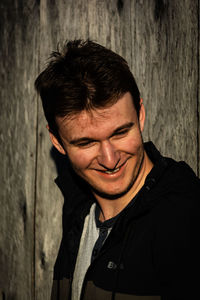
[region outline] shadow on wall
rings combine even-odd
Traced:
[[[52,147],[50,151],[51,158],[52,158],[55,164],[59,180],[55,180],[61,190],[63,194],[64,198],[68,195],[72,200],[72,197],[75,201],[77,197],[81,201],[82,197],[83,198],[85,202],[85,199],[93,197],[91,193],[90,188],[82,178],[75,173],[72,167],[67,155],[63,155],[54,147]]]
[[[80,211],[84,216],[84,212],[88,206],[84,206],[86,202],[92,203],[95,201],[92,193],[91,192],[90,188],[82,178],[75,173],[72,167],[67,155],[63,155],[59,153],[55,147],[52,147],[50,153],[53,160],[56,166],[57,172],[59,178],[56,179],[56,182],[61,191],[64,198],[64,201],[62,213],[62,222],[63,232],[67,232],[66,231],[69,225],[70,220],[72,220],[72,214],[74,217],[74,212],[80,216]],[[74,219],[76,220],[76,216]]]
[[[52,147],[50,151],[50,155],[54,162],[56,167],[57,173],[59,175],[63,174],[65,171],[67,167],[68,170],[71,166],[67,155],[64,155],[59,152],[55,147]]]

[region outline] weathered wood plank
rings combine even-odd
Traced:
[[[19,0],[14,3],[10,1],[1,1],[0,36],[0,51],[4,59],[0,61],[1,82],[0,115],[0,151],[2,158],[0,162],[0,197],[1,201],[0,222],[0,298],[13,299],[49,299],[53,268],[61,236],[62,196],[53,181],[57,174],[55,164],[51,157],[51,145],[46,129],[41,104],[37,107],[36,95],[33,89],[33,83],[38,71],[38,57],[41,71],[44,67],[44,63],[51,50],[55,50],[58,42],[68,39],[80,38],[85,39],[89,37],[123,55],[128,61],[138,82],[147,110],[147,120],[144,134],[145,140],[152,139],[166,155],[186,160],[196,172],[199,164],[200,132],[199,127],[199,85],[198,64],[199,60],[198,39],[198,0],[188,0],[178,1],[166,0],[159,1],[133,0],[123,0],[100,1],[96,0],[40,1],[40,36],[39,32],[39,2],[31,0],[24,2]],[[36,209],[34,205],[36,191]],[[40,44],[38,49],[38,39]]]
[[[162,152],[166,155],[171,156],[178,160],[184,160],[188,162],[193,169],[197,172],[197,154],[198,150],[197,141],[197,111],[198,67],[198,1],[187,1],[189,0],[177,1],[166,0],[158,1],[132,1],[131,9],[132,19],[132,53],[133,61],[132,68],[139,84],[147,111],[147,117],[145,130],[144,134],[145,140],[152,139]]]
[[[125,57],[131,66],[142,93],[147,111],[147,120],[144,135],[146,140],[151,138],[165,154],[172,156],[178,159],[185,159],[196,171],[197,165],[197,101],[196,97],[197,89],[197,37],[198,33],[197,18],[197,1],[151,1],[140,0],[128,1],[119,1],[115,0],[109,1],[88,0],[68,1],[54,1],[42,0],[40,6],[40,57],[41,61],[40,68],[43,69],[43,62],[48,57],[51,50],[55,50],[58,42],[68,39],[80,38],[84,39],[89,38],[109,47]],[[55,167],[49,156],[51,145],[45,127],[45,123],[42,111],[40,106],[39,119],[39,138],[37,196],[36,223],[36,299],[43,299],[49,296],[48,291],[51,284],[52,270],[61,235],[60,225],[62,201],[56,187],[51,183],[56,174]]]
[[[35,244],[36,269],[35,296],[37,300],[49,299],[51,290],[53,272],[53,268],[60,242],[61,236],[62,207],[63,201],[62,196],[54,183],[54,180],[57,175],[55,164],[51,157],[51,144],[46,127],[46,122],[44,118],[42,108],[40,103],[38,114],[38,150],[37,173],[37,179],[36,183],[37,187],[36,218],[36,239]],[[63,2],[59,1],[50,1],[42,0],[40,3],[40,63],[40,72],[44,67],[47,59],[51,51],[56,49],[58,43],[61,39],[59,34],[63,32],[64,20],[63,21],[59,19],[63,12],[68,12]],[[60,3],[62,7],[59,8]]]
[[[130,37],[131,31],[130,5],[131,1],[130,0],[122,1],[103,1],[93,0],[88,3],[89,29],[89,38],[111,49],[126,58],[126,59],[131,65],[131,41]]]
[[[1,298],[8,300],[10,299],[21,300],[33,299],[34,293],[34,214],[35,180],[36,144],[36,135],[37,103],[33,86],[33,81],[37,73],[38,59],[37,45],[38,29],[38,7],[35,1],[28,0],[24,6],[21,1],[15,1],[14,6],[12,1],[1,1],[0,34],[0,51],[1,55],[0,66],[0,72],[1,76],[0,85],[0,150],[1,155],[0,166],[0,199],[1,203],[0,216],[0,282]]]
[[[78,38],[85,39],[89,38],[97,41],[102,44],[126,55],[130,58],[131,48],[126,47],[125,40],[130,33],[127,29],[131,28],[126,19],[126,15],[125,10],[119,12],[120,8],[117,7],[117,1],[103,1],[91,0],[85,1],[81,0],[77,1],[54,1],[42,0],[40,4],[40,65],[41,71],[44,67],[44,62],[49,55],[51,51],[56,49],[58,42]],[[39,118],[39,132],[38,141],[39,139],[37,174],[37,195],[36,220],[36,299],[48,299],[51,285],[53,267],[57,253],[61,235],[61,220],[62,196],[55,185],[53,184],[53,180],[56,175],[55,164],[51,159],[49,153],[50,153],[51,145],[45,126],[46,124],[44,119],[42,110],[40,105]],[[126,10],[129,10],[129,1],[126,1]],[[127,46],[131,44],[130,39],[126,39]]]

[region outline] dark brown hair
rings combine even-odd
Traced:
[[[49,63],[47,67],[37,78],[35,82],[35,87],[41,97],[45,116],[51,131],[58,137],[58,130],[56,122],[56,116],[68,116],[86,110],[105,107],[113,104],[127,92],[131,93],[137,114],[139,115],[140,103],[140,94],[136,83],[127,63],[121,56],[102,46],[89,40],[85,41],[79,40],[67,41],[62,51],[52,52]]]

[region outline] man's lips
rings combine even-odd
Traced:
[[[120,166],[114,169],[101,169],[103,170],[99,169],[94,169],[97,171],[103,173],[101,174],[106,174],[111,175],[119,172],[126,163],[128,159],[126,159]]]

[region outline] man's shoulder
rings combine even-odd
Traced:
[[[166,169],[166,172],[164,180],[168,182],[169,188],[169,190],[172,190],[173,192],[180,193],[190,193],[191,195],[196,193],[196,192],[200,193],[200,180],[192,169],[186,162],[182,161],[178,162],[170,158],[165,158],[168,163],[169,167],[169,168]]]
[[[159,187],[167,192],[173,191],[174,192],[184,192],[189,191],[192,193],[194,189],[200,192],[200,180],[190,166],[186,162],[182,161],[177,161],[169,157],[162,156],[158,150],[151,141],[145,144],[145,149],[148,155],[154,164],[153,172],[151,172],[154,176],[159,177],[159,182],[158,189]]]
[[[186,224],[193,218],[200,218],[200,180],[189,166],[189,165],[182,161],[178,162],[170,158],[164,158],[168,165],[160,181],[157,186],[157,192],[160,199],[159,204],[157,210],[160,217],[160,225],[165,223],[170,224],[174,224],[174,226],[177,226],[177,222]]]
[[[148,177],[148,179],[156,179],[154,188],[151,190],[150,198],[156,200],[157,206],[156,210],[164,216],[172,216],[173,214],[177,216],[182,215],[190,214],[192,215],[197,213],[194,211],[199,211],[200,195],[200,180],[190,166],[186,162],[182,161],[177,161],[171,158],[162,156],[151,142],[146,145],[147,154],[149,154],[154,163],[154,167]]]

